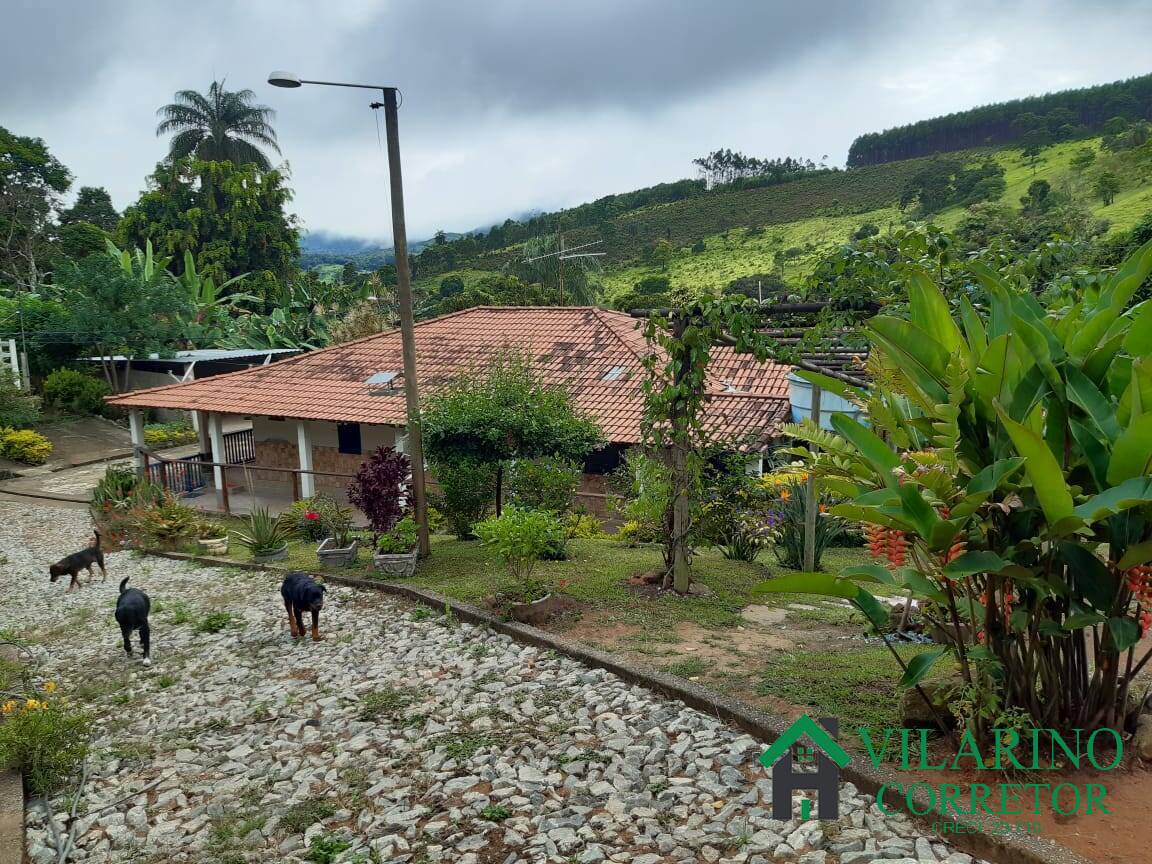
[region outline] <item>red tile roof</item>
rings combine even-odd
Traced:
[[[578,407],[601,424],[609,441],[625,444],[640,443],[644,399],[642,358],[648,348],[636,321],[626,314],[589,307],[478,307],[418,323],[414,329],[421,394],[425,396],[471,368],[487,364],[498,352],[512,348],[526,352],[545,381],[566,386]],[[194,381],[132,392],[107,400],[123,407],[148,407],[404,426],[406,416],[402,377],[394,382],[394,392],[371,396],[366,381],[373,373],[402,370],[400,332],[390,331],[266,365]],[[709,426],[727,436],[767,441],[789,417],[787,366],[770,362],[760,365],[753,358],[722,347],[715,351],[709,374],[712,397],[706,409]]]

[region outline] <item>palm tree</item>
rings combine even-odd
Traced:
[[[251,104],[256,95],[251,90],[227,91],[221,82],[213,81],[206,95],[193,90],[183,90],[175,93],[175,101],[159,109],[157,113],[162,119],[157,128],[157,136],[175,133],[171,139],[169,155],[174,160],[193,154],[204,161],[230,161],[235,165],[253,163],[265,171],[271,167],[269,159],[261,149],[261,145],[280,154],[275,131],[270,124],[275,112],[266,106]]]

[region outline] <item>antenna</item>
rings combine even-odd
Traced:
[[[524,259],[523,263],[530,263],[547,258],[556,257],[559,263],[559,295],[560,305],[564,305],[564,268],[563,261],[572,259],[605,256],[606,252],[582,252],[578,254],[571,254],[578,250],[601,244],[602,240],[594,241],[566,249],[562,232],[558,232],[558,251],[548,253]]]

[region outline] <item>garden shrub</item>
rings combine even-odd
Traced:
[[[416,546],[418,538],[418,527],[413,517],[409,515],[399,521],[390,532],[380,535],[376,543],[376,551],[380,554],[403,554],[411,552]]]
[[[782,483],[774,485],[775,481],[769,476],[764,484],[773,488],[774,501],[768,515],[768,520],[774,542],[773,549],[780,564],[787,568],[799,570],[804,567],[804,528],[806,508],[806,474],[791,475]],[[837,503],[836,499],[826,492],[819,491],[817,495],[818,515],[816,520],[814,570],[820,570],[823,551],[838,542],[845,534],[847,526],[843,519],[831,514],[831,510]]]
[[[295,501],[284,515],[285,519],[293,524],[296,533],[303,539],[315,542],[323,541],[328,535],[324,514],[338,505],[335,499],[323,493],[319,493],[311,497]]]
[[[158,545],[164,548],[173,548],[188,540],[197,536],[200,522],[199,514],[193,509],[181,503],[169,492],[157,505],[134,511],[135,538],[142,546]]]
[[[443,514],[454,534],[461,539],[472,538],[474,525],[483,518],[494,498],[496,483],[496,466],[489,462],[467,459],[436,461],[431,468],[441,491],[436,500],[436,506]]]
[[[0,370],[0,427],[25,428],[35,425],[40,419],[40,400],[36,397],[18,387],[14,378],[10,371],[5,368]]]
[[[58,411],[76,414],[101,415],[105,407],[104,397],[110,394],[111,390],[107,382],[73,369],[61,368],[53,371],[46,378],[41,389],[44,404]]]
[[[710,466],[703,477],[702,502],[693,529],[697,539],[720,550],[724,557],[735,560],[754,561],[772,541],[769,531],[769,491],[756,477],[749,476],[744,470],[743,459],[730,454],[717,465]]]
[[[523,459],[512,462],[509,466],[507,474],[507,502],[520,508],[544,510],[560,514],[571,510],[582,475],[581,467],[574,461],[558,457],[539,457],[535,459]]]
[[[347,491],[349,502],[364,514],[373,533],[377,535],[390,532],[404,516],[412,501],[411,474],[411,464],[408,456],[391,447],[379,447],[362,464],[349,484]]]
[[[45,685],[46,694],[30,694],[22,698],[9,698],[0,703],[0,767],[20,772],[33,795],[46,798],[61,790],[77,772],[88,753],[93,719],[84,712],[73,709],[61,700],[50,698],[54,686]]]
[[[602,523],[596,516],[590,513],[571,513],[568,517],[566,528],[567,538],[572,539],[599,539],[605,536]]]
[[[475,526],[475,533],[485,545],[491,547],[508,568],[511,575],[519,582],[526,596],[534,591],[531,577],[537,563],[558,546],[562,546],[566,537],[565,528],[557,516],[546,511],[536,510],[525,510],[510,505],[501,516],[488,519]]]
[[[614,482],[622,491],[617,507],[624,521],[617,535],[618,539],[631,543],[659,542],[665,538],[665,520],[671,497],[671,484],[669,471],[663,463],[634,448],[627,453],[624,463],[616,473]]]
[[[198,435],[188,422],[174,422],[172,423],[158,423],[146,425],[144,431],[145,444],[157,448],[171,447],[194,443],[198,442]]]
[[[26,429],[0,429],[0,455],[12,460],[30,465],[43,465],[51,455],[54,449],[52,443],[44,436],[34,431]]]

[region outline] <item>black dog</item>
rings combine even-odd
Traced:
[[[92,564],[97,564],[102,574],[102,581],[106,581],[106,572],[103,553],[101,549],[101,536],[98,531],[94,531],[95,541],[93,545],[81,551],[69,555],[50,567],[50,582],[54,583],[62,576],[66,574],[70,575],[71,581],[68,589],[69,593],[80,586],[78,575],[82,569],[87,569],[90,581],[93,576]]]
[[[150,629],[148,621],[150,602],[148,595],[138,588],[125,588],[130,577],[125,577],[120,584],[115,613],[115,617],[122,631],[124,649],[129,658],[133,653],[130,637],[133,630],[138,630],[143,656],[143,662],[145,666],[151,665],[150,654]]]
[[[303,611],[311,612],[312,632],[312,640],[319,641],[323,638],[319,632],[319,614],[323,606],[326,586],[318,583],[308,574],[301,572],[289,572],[282,583],[280,591],[288,614],[291,632],[294,639],[302,638],[307,634],[303,619]]]

